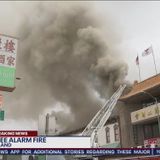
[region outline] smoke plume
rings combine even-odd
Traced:
[[[20,37],[18,58],[17,63],[17,74],[22,77],[21,81],[17,83],[17,87],[13,94],[11,115],[16,117],[37,119],[39,114],[43,112],[47,107],[54,108],[57,102],[65,106],[63,111],[57,111],[57,118],[59,118],[59,122],[63,129],[71,129],[81,127],[88,123],[88,122],[99,108],[102,102],[102,98],[106,97],[112,94],[119,85],[124,82],[124,79],[127,73],[127,66],[120,58],[120,50],[118,54],[113,51],[114,43],[110,47],[112,37],[116,37],[110,28],[109,35],[108,37],[101,26],[100,20],[96,17],[91,8],[78,3],[72,4],[53,3],[47,4],[40,3],[29,15],[25,17],[19,32]],[[65,108],[69,108],[69,113],[65,113]]]

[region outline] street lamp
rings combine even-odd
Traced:
[[[160,137],[160,120],[159,111],[157,98],[155,97],[151,94],[145,91],[141,91],[144,93],[151,97],[151,98],[155,100],[156,107],[157,111],[157,115],[158,125],[159,135]]]

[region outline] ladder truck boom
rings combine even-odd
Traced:
[[[105,124],[109,118],[114,108],[115,107],[118,100],[122,94],[124,89],[125,89],[126,85],[127,84],[122,84],[112,96],[109,100],[107,100],[103,106],[97,113],[93,118],[91,121],[84,130],[81,135],[84,136],[90,136],[91,138],[91,147],[99,147],[98,144],[98,138],[97,133]],[[97,160],[97,158],[86,156],[78,155],[73,159],[90,159],[92,158]]]
[[[91,135],[97,127],[98,127],[98,128],[103,126],[108,119],[111,114],[113,109],[122,93],[126,86],[124,83],[123,85],[121,85],[118,89],[112,96],[109,100],[107,100],[103,106],[97,113],[93,118],[89,124],[87,126],[82,133],[82,136],[91,136]]]
[[[116,105],[118,100],[122,94],[123,90],[125,89],[126,85],[122,85],[124,86],[121,86],[113,100],[111,102],[109,106],[108,105],[108,109],[107,112],[105,112],[99,123],[96,128],[98,130],[102,128],[105,124],[109,118],[113,110]]]

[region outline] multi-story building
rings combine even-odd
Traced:
[[[99,143],[103,142],[103,146],[116,148],[118,146],[114,145],[116,138],[116,133],[119,133],[119,141],[120,147],[124,148],[137,147],[160,147],[160,74],[149,78],[139,83],[135,81],[131,88],[131,90],[127,93],[122,95],[119,100],[113,112],[114,116],[116,115],[118,118],[115,123],[113,122],[109,122],[111,118],[107,121],[106,126],[105,125],[100,133],[99,131]],[[146,157],[142,156],[137,159],[145,160],[159,160],[160,157]],[[117,157],[99,157],[100,160],[109,159],[117,159]],[[118,157],[118,159],[136,159],[138,157]],[[119,126],[119,131],[116,131],[114,128],[115,125]]]
[[[130,110],[129,114],[127,115],[130,117],[127,122],[130,126],[128,135],[128,139],[130,143],[128,143],[128,146],[126,145],[123,147],[129,147],[142,146],[148,147],[151,146],[153,147],[160,146],[160,103],[159,105],[160,97],[160,75],[156,75],[156,76],[151,77],[139,83],[135,82],[133,86],[131,91],[127,94],[122,96],[119,101],[122,101],[124,106],[126,106],[126,110]],[[122,137],[127,137],[125,135],[125,133],[121,131]],[[121,123],[121,128],[126,124]],[[131,108],[131,110],[129,109],[127,108]],[[123,138],[122,139],[123,142]]]
[[[109,119],[106,124],[103,128],[99,133],[99,140],[100,146],[109,147],[114,147],[112,148],[120,147],[125,148],[141,146],[142,147],[156,147],[156,146],[160,147],[160,91],[160,75],[156,75],[138,83],[139,82],[135,81],[131,88],[130,92],[121,96],[115,108],[111,117],[116,117],[113,122],[113,118]]]

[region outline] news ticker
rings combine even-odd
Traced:
[[[101,156],[111,156],[116,155],[114,156],[133,155],[138,156],[142,155],[149,156],[155,155],[156,156],[160,155],[160,149],[156,148],[148,149],[136,149],[116,148],[117,149],[109,148],[82,148],[84,149],[76,148],[64,148],[59,149],[47,148],[48,149],[43,148],[25,149],[10,149],[6,148],[8,149],[0,149],[0,155],[84,155]]]

